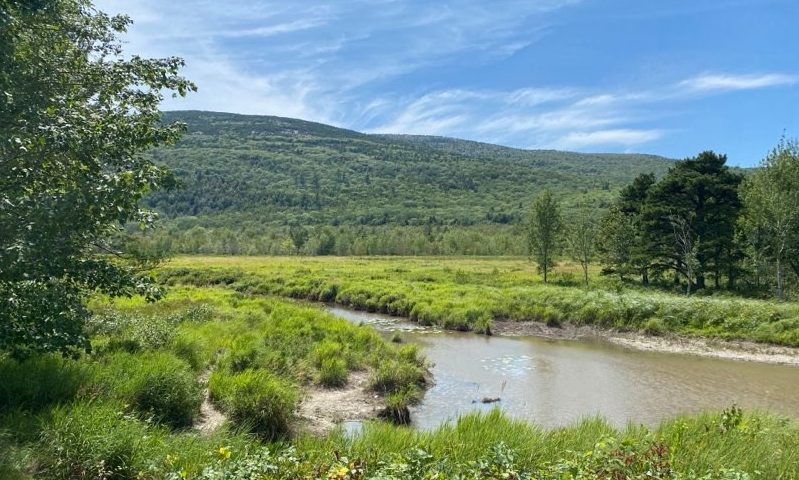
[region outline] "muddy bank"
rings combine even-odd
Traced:
[[[297,414],[301,430],[314,435],[324,435],[343,422],[376,419],[385,406],[382,397],[368,390],[368,371],[350,372],[347,384],[343,387],[334,389],[317,386],[309,387],[305,392]]]
[[[592,338],[602,338],[614,344],[637,350],[684,354],[743,361],[799,366],[799,348],[756,343],[752,342],[681,336],[672,334],[654,336],[636,332],[622,332],[614,330],[606,330],[591,326],[577,326],[566,323],[558,327],[548,326],[542,322],[527,321],[523,322],[500,320],[492,323],[492,331],[495,335],[510,336],[531,336],[561,340],[574,340]]]

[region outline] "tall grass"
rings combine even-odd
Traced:
[[[540,321],[555,326],[565,323],[650,332],[654,334],[667,332],[799,346],[799,304],[728,297],[694,296],[690,297],[651,290],[635,290],[607,280],[597,281],[591,291],[564,281],[559,284],[542,284],[530,263],[520,259],[419,258],[396,257],[344,258],[234,258],[180,257],[161,270],[160,277],[164,282],[203,286],[221,286],[241,292],[336,302],[353,308],[408,317],[422,324],[439,325],[448,329],[487,332],[493,320]]]
[[[201,388],[194,373],[186,362],[166,352],[150,352],[135,354],[117,352],[102,358],[95,369],[94,381],[87,388],[96,390],[93,395],[119,398],[142,414],[144,418],[150,417],[174,428],[190,427],[199,412],[202,396]]]
[[[466,416],[431,431],[418,431],[381,422],[369,423],[359,435],[337,433],[321,438],[293,434],[293,411],[303,388],[326,377],[339,378],[355,369],[369,369],[371,387],[384,395],[390,414],[401,416],[415,399],[424,380],[424,362],[414,345],[390,344],[368,327],[356,326],[313,309],[273,299],[253,297],[223,288],[173,288],[170,300],[154,306],[135,300],[122,300],[112,307],[96,300],[105,317],[126,319],[115,324],[96,324],[95,352],[77,359],[41,356],[22,361],[0,357],[0,479],[181,479],[234,480],[306,478],[443,478],[574,479],[580,478],[745,479],[799,479],[799,424],[782,418],[734,409],[669,420],[654,428],[635,426],[619,429],[598,418],[590,418],[569,427],[550,430],[503,416],[499,410]],[[230,417],[231,423],[209,436],[184,428],[196,412],[199,399],[198,372],[206,368],[214,369],[208,385],[213,399]],[[159,319],[171,326],[152,338],[168,340],[138,342],[135,349],[115,348],[147,326],[132,325],[129,319]]]

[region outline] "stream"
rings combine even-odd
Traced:
[[[434,385],[427,390],[420,404],[412,408],[412,422],[417,428],[428,429],[466,413],[498,407],[511,417],[528,420],[545,427],[565,426],[587,416],[600,415],[620,428],[630,422],[653,426],[663,419],[704,410],[721,410],[735,403],[745,409],[761,409],[794,417],[799,416],[799,371],[797,367],[711,358],[680,354],[640,351],[614,345],[599,338],[575,340],[556,340],[533,337],[484,336],[471,333],[444,331],[420,325],[400,318],[331,306],[326,309],[336,316],[358,324],[368,324],[387,335],[398,332],[404,342],[417,343],[431,364]],[[485,398],[501,398],[497,403],[485,404],[480,401]]]

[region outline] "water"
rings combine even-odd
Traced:
[[[547,427],[564,426],[586,416],[600,414],[618,427],[630,422],[654,425],[664,418],[711,409],[720,410],[735,403],[746,409],[762,409],[799,418],[799,368],[795,367],[709,358],[687,355],[638,351],[614,345],[600,339],[574,341],[545,339],[534,337],[489,337],[468,333],[450,332],[428,329],[395,317],[331,307],[330,312],[355,323],[367,323],[384,332],[398,332],[405,342],[417,342],[433,365],[431,369],[435,383],[426,393],[422,402],[412,410],[412,421],[419,428],[431,428],[468,412],[499,407],[512,417],[530,420]],[[483,397],[502,398],[498,403],[482,404]]]

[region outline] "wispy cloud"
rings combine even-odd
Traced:
[[[366,131],[454,136],[521,147],[584,149],[642,146],[665,138],[675,130],[663,126],[660,121],[677,106],[684,107],[707,96],[747,90],[790,86],[799,83],[799,75],[777,71],[752,73],[705,72],[675,81],[672,70],[637,82],[601,87],[559,83],[545,84],[494,83],[509,87],[491,87],[451,73],[523,58],[514,56],[549,36],[558,24],[551,15],[579,4],[583,0],[454,0],[448,3],[401,0],[310,0],[306,2],[237,0],[222,2],[95,0],[101,10],[130,12],[135,24],[128,36],[129,51],[148,56],[180,55],[187,60],[186,75],[197,83],[200,91],[186,99],[168,100],[165,108],[189,108],[298,117]],[[447,71],[443,81],[427,72]]]
[[[662,138],[665,132],[659,129],[649,130],[623,129],[611,129],[586,132],[572,132],[557,140],[556,143],[560,148],[573,149],[579,149],[588,146],[601,146],[605,145],[622,146],[634,146],[653,141]]]
[[[400,100],[381,103],[382,115],[373,115],[369,131],[456,136],[532,148],[589,149],[599,147],[633,147],[660,140],[670,133],[670,129],[640,126],[656,124],[670,108],[699,100],[703,96],[727,91],[762,88],[791,84],[795,78],[787,74],[772,73],[761,75],[703,75],[642,89],[628,89],[621,91],[600,91],[576,88],[527,88],[508,91],[446,90],[428,93],[404,102]]]
[[[701,92],[722,91],[745,90],[796,84],[799,80],[798,76],[779,73],[755,74],[742,75],[726,74],[714,74],[706,73],[680,82],[679,86],[687,89],[691,91]]]

